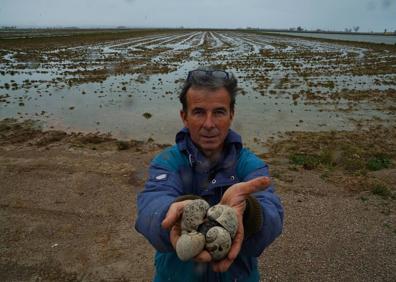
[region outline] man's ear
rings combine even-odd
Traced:
[[[180,117],[185,127],[188,128],[187,119],[187,113],[182,110],[184,109],[180,110]]]
[[[234,117],[234,112],[235,114],[234,110],[231,110],[230,113],[230,117],[231,121],[232,121]]]

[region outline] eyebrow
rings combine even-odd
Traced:
[[[214,109],[213,110],[213,111],[217,111],[221,110],[227,112],[228,111],[226,107],[218,107]]]
[[[195,107],[190,110],[192,111],[198,110],[207,111],[205,108],[200,107]],[[225,107],[217,107],[212,110],[213,111],[222,110],[227,111],[227,108]]]

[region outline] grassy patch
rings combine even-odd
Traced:
[[[334,152],[333,152],[328,149],[324,149],[322,150],[321,150],[317,153],[310,153],[306,154],[302,153],[295,153],[289,156],[289,158],[292,164],[296,165],[300,165],[309,170],[314,169],[320,167],[326,168],[328,170],[332,170],[335,165],[335,156]],[[299,148],[294,148],[297,149]]]
[[[393,167],[393,160],[396,155],[395,145],[396,135],[396,130],[393,128],[374,128],[369,131],[341,132],[320,132],[314,133],[302,132],[291,132],[287,138],[271,145],[270,153],[276,156],[285,156],[290,160],[290,164],[294,166],[301,166],[306,169],[341,170],[346,174],[355,175],[366,175],[368,171],[374,171]]]
[[[390,167],[392,163],[390,157],[383,154],[379,154],[375,156],[372,156],[367,162],[367,168],[372,171],[375,171],[383,169],[388,168]]]
[[[288,169],[292,171],[300,171],[301,169],[314,170],[319,171],[321,179],[339,186],[343,186],[348,191],[357,192],[368,191],[373,195],[377,195],[385,198],[396,199],[396,193],[388,186],[387,179],[381,179],[381,174],[373,174],[369,172],[385,169],[391,169],[395,167],[396,159],[396,127],[386,127],[376,126],[365,130],[347,131],[313,132],[289,132],[281,139],[274,142],[269,142],[270,148],[268,154],[272,159],[289,159]]]
[[[382,184],[377,184],[373,186],[371,191],[373,195],[379,196],[385,199],[392,198],[393,198],[393,194],[391,190],[386,186]]]
[[[320,156],[315,155],[301,154],[293,154],[289,158],[292,164],[297,165],[303,166],[306,169],[310,170],[316,168],[321,164],[321,160]]]
[[[308,170],[324,167],[329,168],[337,167],[343,169],[345,172],[355,174],[366,174],[367,170],[375,171],[391,167],[392,163],[391,158],[384,154],[373,154],[359,147],[351,145],[340,146],[337,150],[326,148],[316,154],[293,153],[289,157],[291,164],[302,166]]]

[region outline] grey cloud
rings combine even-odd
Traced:
[[[375,10],[376,8],[376,3],[373,1],[369,1],[367,4],[367,10],[372,11],[370,10]]]
[[[392,5],[396,3],[396,0],[382,0],[378,1],[369,1],[367,4],[367,9],[371,11],[372,10],[376,10],[378,6],[379,4],[381,9],[385,10],[389,9]]]
[[[395,3],[395,0],[382,0],[382,8],[385,9],[389,8],[391,5]]]

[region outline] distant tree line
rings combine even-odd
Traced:
[[[355,31],[353,32],[358,32],[360,28],[359,26],[355,26],[351,28],[345,28],[345,32],[350,32]]]
[[[303,27],[299,26],[297,27],[292,27],[288,29],[290,31],[295,32],[326,32],[336,32],[338,31],[324,30],[320,29],[312,30],[304,29]],[[344,32],[349,33],[355,32],[355,33],[359,32],[360,28],[360,26],[352,26],[354,27],[344,29]],[[389,31],[386,29],[385,28],[383,34],[396,34],[396,30],[392,32],[393,31]],[[374,33],[372,30],[371,33]]]

